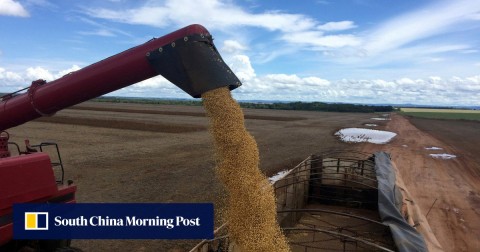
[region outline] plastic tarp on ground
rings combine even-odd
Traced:
[[[396,246],[399,251],[428,251],[426,244],[422,236],[417,232],[415,228],[409,225],[400,212],[402,201],[402,196],[400,192],[396,187],[395,183],[396,179],[394,170],[388,153],[382,152],[377,152],[375,155],[375,169],[378,182],[378,209],[382,223],[389,225]]]

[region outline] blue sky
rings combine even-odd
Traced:
[[[138,1],[116,0],[104,1],[0,0],[0,92],[10,92],[28,86],[31,81],[41,78],[50,81],[112,55],[193,23],[203,24],[214,35],[216,45],[226,62],[243,82],[243,86],[233,92],[236,99],[380,103],[408,103],[438,105],[480,105],[480,0],[407,0],[403,1],[363,0],[262,1],[258,0],[188,0]],[[188,98],[186,94],[160,76],[156,77],[110,94],[125,96]]]

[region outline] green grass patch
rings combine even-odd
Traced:
[[[423,108],[401,108],[399,109],[403,112],[421,112],[440,113],[480,113],[480,110],[459,109],[441,109]]]

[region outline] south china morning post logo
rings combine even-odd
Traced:
[[[25,225],[24,226],[25,230],[48,230],[48,219],[49,213],[47,212],[25,212],[24,217],[24,221]]]
[[[214,211],[212,203],[79,203],[75,204],[14,204],[14,239],[212,239],[214,226]]]

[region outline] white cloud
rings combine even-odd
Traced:
[[[394,88],[397,86],[395,82],[391,81],[387,81],[380,79],[373,79],[375,80],[371,80],[372,86],[374,88],[382,90],[387,90],[393,88]]]
[[[249,57],[245,55],[235,55],[229,59],[225,62],[228,62],[229,66],[232,70],[242,82],[244,81],[248,81],[255,77],[256,75],[254,70],[251,64]]]
[[[400,84],[401,85],[415,85],[416,83],[415,81],[409,78],[402,78],[397,80],[396,79],[396,83]]]
[[[110,25],[106,25],[98,22],[96,22],[90,19],[81,17],[82,18],[79,18],[80,21],[96,28],[90,31],[81,31],[77,32],[78,34],[90,36],[91,35],[95,36],[110,37],[114,37],[118,35],[122,35],[130,37],[132,37],[132,35],[131,34],[120,29],[115,28]]]
[[[440,83],[442,80],[442,78],[437,76],[431,76],[428,78],[428,82],[433,84]]]
[[[26,73],[27,71],[26,77],[33,80],[42,79],[47,80],[45,81],[50,81],[54,80],[54,78],[53,74],[50,73],[50,71],[41,67],[31,67],[26,70]]]
[[[178,87],[171,83],[162,76],[157,76],[138,83],[110,93],[107,95],[113,95],[133,97],[152,97],[181,98],[186,98],[191,97],[182,91]]]
[[[480,92],[480,75],[476,75],[478,76],[474,76],[462,79],[457,77],[450,80],[455,86],[455,88],[462,91],[473,92]]]
[[[223,43],[223,47],[221,48],[222,52],[234,54],[242,53],[241,52],[246,50],[247,48],[239,42],[235,40],[225,40]]]
[[[269,74],[253,78],[249,81],[243,82],[244,86],[233,92],[237,99],[243,99],[290,100],[336,102],[369,103],[408,103],[430,105],[480,105],[480,76],[467,77],[463,78],[453,77],[449,79],[436,76],[420,79],[414,79],[406,77],[395,80],[373,79],[345,79],[333,81],[327,80],[314,76],[303,77],[293,74]]]
[[[360,40],[356,37],[352,35],[344,34],[346,35],[324,35],[323,32],[317,31],[305,31],[303,32],[297,32],[283,35],[282,37],[284,40],[296,45],[305,45],[316,49],[329,48],[337,48],[349,46],[356,46],[360,44]]]
[[[6,85],[11,86],[11,85],[15,85],[22,81],[23,81],[23,79],[18,73],[12,72],[0,67],[0,81]]]
[[[373,55],[361,50],[362,45],[341,48],[341,50],[329,51],[325,51],[325,58],[331,61],[344,65],[358,66],[372,68],[381,68],[385,65],[398,64],[397,70],[400,74],[403,71],[410,71],[415,68],[417,72],[425,71],[430,65],[433,72],[445,74],[448,73],[453,74],[460,69],[460,72],[471,72],[468,74],[474,74],[467,66],[472,64],[465,61],[468,59],[454,59],[450,58],[457,53],[464,53],[465,50],[472,50],[472,45],[453,43],[446,43],[449,41],[441,43],[425,42],[418,45],[407,47],[397,48],[382,52],[381,54]],[[434,69],[432,64],[440,62],[444,62],[444,64],[437,64]],[[453,59],[456,63],[457,68],[450,63]],[[373,74],[384,74],[383,68],[382,71],[378,71]],[[463,63],[464,67],[458,67]],[[407,69],[409,67],[412,69]]]
[[[145,89],[158,88],[167,88],[172,85],[173,86],[171,83],[162,76],[156,76],[156,77],[145,80],[136,84],[131,87],[136,88],[141,88]]]
[[[98,9],[88,9],[87,14],[94,17],[112,20],[125,23],[147,25],[157,27],[165,27],[173,25],[182,26],[193,23],[197,23],[208,24],[209,28],[214,29],[227,29],[232,27],[247,26],[259,27],[271,30],[279,30],[287,32],[312,28],[315,24],[314,20],[306,16],[298,14],[290,14],[274,11],[257,14],[252,14],[245,11],[240,7],[228,1],[212,0],[195,1],[181,0],[168,0],[163,3],[150,2],[143,6],[137,8],[117,10],[106,9],[102,8]]]
[[[337,31],[349,29],[355,27],[352,21],[331,22],[320,26],[318,21],[306,15],[300,14],[293,14],[275,10],[258,13],[251,13],[236,5],[232,1],[212,0],[193,1],[183,0],[167,0],[164,2],[150,2],[137,8],[125,9],[87,8],[85,13],[92,17],[104,19],[122,23],[146,25],[156,27],[179,27],[194,23],[205,24],[210,30],[220,30],[227,33],[235,29],[242,27],[252,27],[261,28],[273,32],[279,32],[284,35],[280,37],[289,43],[296,43],[296,41],[303,41],[302,45],[310,46],[310,49],[322,49],[319,47],[336,47],[348,46],[359,43],[353,34],[343,34],[332,36],[324,36],[323,32],[318,30],[319,27],[324,31]],[[309,37],[305,39],[302,39],[305,35]]]
[[[319,87],[323,87],[328,86],[330,85],[330,81],[316,77],[307,77],[303,78],[303,80],[306,85],[316,86]]]
[[[301,77],[294,74],[268,74],[263,76],[258,76],[247,81],[243,82],[243,86],[233,93],[241,99],[252,99],[259,100],[257,99],[274,100],[284,100],[286,96],[288,100],[312,100],[313,96],[318,97],[319,92],[329,92],[337,97],[340,95],[337,90],[323,90],[330,85],[329,81],[315,76]]]
[[[81,69],[78,65],[73,65],[71,68],[60,71],[56,74],[54,76],[55,79],[61,78],[62,77],[73,72],[77,71]]]
[[[27,10],[18,2],[11,0],[0,0],[0,15],[12,16],[23,17],[29,17],[29,14]]]
[[[330,81],[316,77],[310,76],[312,77],[303,77],[305,78],[300,77],[295,74],[269,74],[260,78],[262,81],[266,81],[273,86],[278,86],[291,87],[300,90],[307,86],[310,87],[325,87],[330,85]]]
[[[364,103],[407,103],[437,105],[480,105],[480,75],[462,77],[454,76],[449,78],[438,76],[416,79],[405,77],[394,80],[382,79],[352,79],[330,80],[313,75],[307,76],[301,76],[294,74],[277,73],[273,74],[257,75],[246,55],[235,55],[229,63],[233,71],[243,80],[243,86],[234,91],[234,95],[237,99],[266,100],[314,101]],[[74,65],[68,69],[60,71],[54,71],[41,67],[30,67],[22,72],[10,71],[4,68],[0,68],[0,92],[8,92],[15,91],[22,87],[26,87],[34,80],[41,78],[50,81],[81,68]],[[190,97],[161,76],[158,76],[117,91],[111,95],[151,97],[172,97],[185,98]]]
[[[364,47],[369,54],[373,55],[401,47],[409,43],[436,35],[451,32],[453,27],[469,20],[470,16],[480,11],[480,5],[477,0],[460,0],[456,1],[444,1],[438,2],[419,10],[401,15],[383,23],[375,29],[369,33],[365,40]]]
[[[105,29],[96,29],[98,30],[90,31],[79,31],[78,33],[82,35],[91,35],[95,36],[110,37],[115,37],[116,35],[112,31]]]
[[[422,51],[426,54],[432,54],[450,52],[454,52],[456,51],[461,52],[465,50],[470,48],[470,45],[464,44],[444,44],[442,45],[432,45],[424,46],[412,47],[412,48],[417,50],[416,54],[417,53]]]
[[[295,74],[287,75],[289,74],[269,74],[264,77],[266,81],[267,80],[272,82],[272,85],[281,84],[289,85],[293,85],[295,86],[301,83],[302,81],[302,79],[298,76]]]
[[[10,92],[15,91],[21,88],[28,87],[33,80],[43,79],[47,81],[52,81],[61,77],[71,72],[76,71],[80,69],[80,66],[74,65],[67,69],[53,72],[48,69],[39,66],[33,67],[29,67],[23,71],[13,71],[0,67],[0,92]]]
[[[329,22],[319,26],[317,26],[317,29],[327,31],[338,31],[352,29],[357,27],[354,23],[353,21],[341,21],[339,22]]]
[[[460,53],[467,54],[478,53],[479,51],[480,50],[473,49],[469,49],[467,50],[463,50],[459,51]]]

